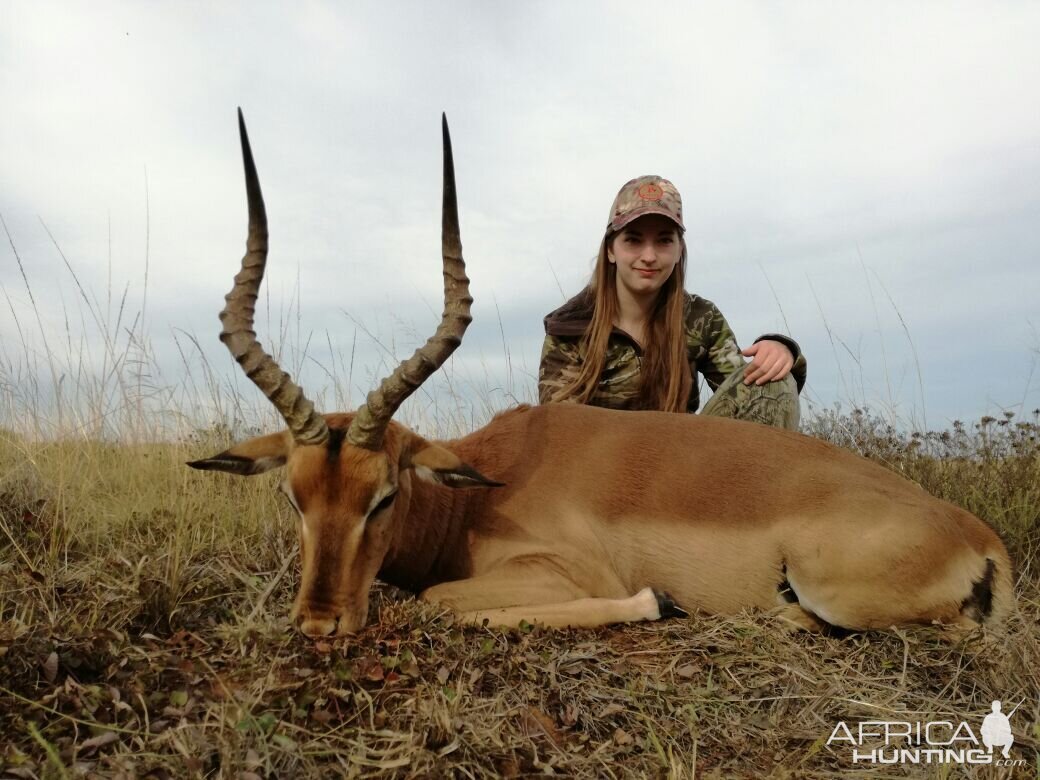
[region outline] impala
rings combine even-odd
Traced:
[[[190,466],[247,476],[283,467],[282,489],[298,514],[302,573],[293,613],[295,623],[308,637],[356,632],[366,623],[371,584],[378,578],[459,612],[466,621],[516,626],[522,619],[551,626],[592,626],[700,611],[726,615],[750,608],[774,611],[788,626],[820,632],[829,626],[858,630],[936,621],[952,631],[1001,622],[1013,606],[1012,571],[1007,551],[997,534],[972,514],[929,495],[922,488],[861,457],[805,435],[733,420],[652,412],[622,412],[572,404],[521,406],[499,414],[485,427],[454,441],[430,441],[390,419],[403,401],[458,348],[470,318],[471,299],[461,251],[451,147],[446,122],[442,122],[444,153],[442,229],[444,313],[434,335],[377,387],[356,412],[321,415],[258,342],[253,330],[254,306],[265,269],[268,245],[266,213],[244,122],[238,112],[249,212],[247,251],[221,314],[223,343],[284,418],[289,430],[251,439]]]

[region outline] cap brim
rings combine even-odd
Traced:
[[[608,227],[608,232],[616,232],[622,229],[633,221],[649,214],[659,214],[666,217],[675,223],[679,228],[681,232],[685,232],[685,227],[681,220],[665,208],[651,205],[635,209],[622,217],[612,220]]]

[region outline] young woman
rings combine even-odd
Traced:
[[[671,182],[658,176],[644,176],[625,183],[615,199],[590,284],[576,296],[544,318],[546,334],[539,373],[539,402],[577,402],[617,409],[646,409],[694,413],[700,404],[696,376],[699,371],[715,393],[701,413],[749,420],[797,430],[799,415],[798,395],[806,379],[806,364],[795,341],[783,335],[766,334],[741,351],[726,320],[712,302],[684,290],[686,255],[680,195]]]

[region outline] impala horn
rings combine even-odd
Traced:
[[[220,337],[248,377],[269,399],[285,420],[296,442],[302,445],[321,445],[329,438],[327,423],[292,379],[261,346],[253,329],[255,306],[266,265],[268,240],[266,212],[241,109],[238,115],[248,201],[249,223],[246,253],[243,258],[241,269],[234,279],[234,286],[225,298],[226,304],[220,316],[223,327]]]
[[[377,389],[369,393],[365,403],[358,409],[346,435],[346,441],[353,445],[371,450],[380,449],[386,426],[401,403],[438,369],[460,344],[464,333],[471,320],[470,309],[473,300],[469,293],[469,284],[462,255],[452,151],[446,118],[442,113],[443,161],[442,245],[444,289],[444,312],[434,335],[408,359],[402,362],[393,373],[382,381]]]

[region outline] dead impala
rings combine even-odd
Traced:
[[[447,125],[443,125],[444,163],[442,230],[445,311],[434,335],[375,389],[355,413],[318,414],[301,390],[260,346],[253,330],[254,306],[265,268],[268,245],[266,213],[241,112],[239,118],[249,209],[247,250],[222,314],[221,340],[285,419],[289,430],[248,440],[190,466],[248,476],[284,466],[282,488],[298,514],[303,576],[292,613],[300,630],[309,637],[356,632],[366,623],[370,588],[376,577],[456,610],[468,621],[515,626],[521,619],[551,626],[588,626],[651,619],[691,609],[724,615],[751,608],[775,611],[787,624],[818,632],[829,625],[853,630],[938,622],[953,630],[1001,622],[1013,606],[1011,563],[1002,541],[984,522],[868,460],[808,436],[739,421],[652,412],[620,412],[573,404],[523,406],[501,413],[486,426],[456,441],[429,441],[390,419],[399,406],[460,344],[472,304],[461,251],[452,155]],[[767,486],[750,493],[748,482]]]

